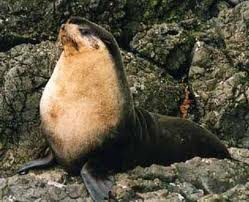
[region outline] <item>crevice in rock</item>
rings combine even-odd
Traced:
[[[163,72],[167,73],[172,76],[172,77],[178,81],[185,82],[183,83],[188,83],[188,72],[190,68],[192,60],[191,55],[192,50],[194,46],[193,44],[190,49],[191,49],[190,54],[186,56],[187,59],[188,60],[181,65],[180,65],[179,69],[177,72],[173,72],[175,71],[162,67],[166,65],[163,65],[149,57],[144,55],[133,49],[131,49],[127,50],[127,51],[132,53],[143,59],[148,61],[153,65],[154,65],[163,70]],[[173,57],[172,55],[174,51],[173,49],[170,54],[169,53],[168,58],[172,58]]]
[[[25,43],[29,43],[35,45],[41,43],[41,41],[28,38],[20,37],[16,37],[15,39],[11,39],[11,36],[8,36],[4,37],[4,38],[0,40],[0,52],[6,52],[10,50],[12,48],[18,45]]]

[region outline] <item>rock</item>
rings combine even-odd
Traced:
[[[138,55],[144,58],[147,58],[152,61],[159,66],[169,72],[174,76],[179,79],[184,74],[186,70],[186,66],[189,62],[188,60],[190,55],[193,44],[193,41],[189,35],[184,31],[182,27],[174,23],[169,24],[163,23],[165,24],[155,25],[147,31],[139,33],[134,37],[131,43],[132,50],[138,53]],[[177,58],[177,60],[174,59]]]
[[[248,62],[248,57],[249,53],[248,49],[247,30],[246,26],[247,20],[245,17],[247,14],[248,1],[240,4],[233,9],[221,11],[218,17],[211,19],[208,23],[210,27],[204,35],[200,36],[194,47],[192,63],[189,72],[189,81],[196,100],[196,106],[201,123],[205,126],[210,129],[220,137],[225,139],[232,145],[239,145],[243,147],[248,147],[249,121],[249,109],[247,93],[249,87]],[[211,28],[211,22],[213,26]]]
[[[135,106],[145,108],[148,110],[153,112],[166,114],[178,116],[179,114],[179,106],[183,98],[184,92],[184,85],[179,84],[168,74],[161,68],[138,55],[134,54],[130,52],[124,52],[123,56],[124,62],[126,69],[128,82],[130,86],[130,89],[134,98]]]
[[[236,5],[246,0],[229,0],[227,1],[233,5]]]
[[[36,43],[40,42],[45,39],[54,38],[57,29],[56,25],[56,21],[53,17],[53,7],[52,2],[50,2],[39,0],[32,0],[28,2],[24,0],[17,1],[3,0],[0,3],[0,8],[1,12],[0,17],[0,50],[5,51],[16,45],[23,43]]]
[[[232,199],[233,201],[237,201],[244,202],[248,201],[249,195],[249,183],[244,184],[246,185],[238,185],[231,189],[221,194],[210,194],[204,197],[197,201],[200,202],[205,202],[222,201],[227,201]]]
[[[41,138],[41,135],[39,129],[39,102],[43,88],[45,85],[52,71],[51,71],[56,61],[57,50],[54,43],[47,41],[37,45],[25,44],[17,46],[9,51],[1,54],[1,63],[3,64],[0,69],[3,70],[0,88],[0,143],[2,144],[3,158],[4,163],[0,165],[1,168],[7,172],[11,172],[17,168],[18,162],[21,163],[31,158],[32,154],[37,157],[37,154],[45,144],[45,140]],[[12,143],[19,144],[19,148]],[[19,158],[23,158],[21,162]]]
[[[63,177],[64,178],[66,177],[66,173],[62,170],[58,169],[54,171],[47,171],[46,173],[48,174],[46,178],[40,175],[44,174],[37,174],[31,173],[27,175],[23,176],[14,176],[8,178],[8,182],[2,190],[4,194],[3,201],[19,200],[24,201],[66,201],[83,201],[83,197],[87,194],[85,189],[84,189],[83,185],[78,183],[72,178],[75,184],[69,183],[65,186]],[[56,176],[60,175],[60,178],[56,177]]]
[[[153,165],[145,168],[137,167],[125,173],[119,173],[114,176],[115,180],[115,185],[113,188],[113,194],[118,201],[208,201],[219,200],[224,201],[228,200],[235,201],[247,201],[249,186],[248,182],[249,178],[249,165],[242,162],[238,162],[233,160],[204,159],[196,157],[185,162],[175,163],[170,166],[166,166]],[[54,200],[67,201],[90,201],[89,195],[79,177],[70,176],[58,167],[51,170],[47,170],[31,171],[29,174],[20,176],[16,175],[9,177],[4,177],[0,178],[0,195],[2,194],[3,201],[19,200],[20,201],[50,201]],[[233,154],[243,154],[244,160],[249,161],[249,150],[244,150],[233,148],[229,151]]]
[[[29,125],[38,124],[38,105],[42,90],[46,83],[51,73],[51,58],[54,57],[55,52],[53,52],[54,45],[49,42],[43,42],[38,45],[20,45],[12,49],[4,55],[2,62],[7,68],[5,68],[2,81],[1,101],[0,110],[1,112],[0,117],[1,123],[6,123],[1,129],[3,135],[7,129],[18,132],[24,130],[28,131]]]
[[[144,25],[165,21],[179,21],[195,17],[202,19],[208,19],[216,13],[214,12],[217,2],[213,0],[191,1],[161,1],[157,0],[151,1],[141,1],[121,0],[101,1],[97,0],[89,1],[76,0],[72,1],[62,0],[51,0],[47,1],[39,0],[32,0],[28,1],[24,0],[15,1],[7,0],[2,0],[0,4],[0,51],[6,51],[13,47],[22,43],[39,43],[44,40],[56,40],[58,29],[61,23],[65,22],[69,16],[80,16],[85,17],[103,25],[113,33],[123,46],[127,46],[129,42],[136,33]]]

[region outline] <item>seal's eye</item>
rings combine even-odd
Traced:
[[[91,33],[89,29],[83,28],[79,28],[80,33],[83,35],[89,35]]]

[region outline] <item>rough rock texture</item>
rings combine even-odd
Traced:
[[[30,44],[17,46],[10,51],[1,55],[1,63],[4,65],[1,73],[2,78],[1,83],[2,84],[0,112],[0,120],[5,120],[1,128],[1,135],[8,132],[8,128],[13,133],[13,131],[19,130],[17,135],[22,133],[22,131],[29,131],[28,126],[35,124],[37,124],[39,112],[38,111],[38,105],[42,89],[45,85],[51,73],[51,58],[53,54],[52,52],[54,44],[50,42],[43,42],[38,45],[32,45]],[[7,134],[15,139],[14,134]]]
[[[0,3],[0,50],[7,50],[12,47],[19,44],[24,43],[36,43],[40,42],[45,39],[54,38],[56,29],[57,31],[56,23],[56,19],[53,18],[53,6],[52,1],[34,0],[22,0],[18,1],[8,0],[1,0]]]
[[[164,23],[159,25],[155,25],[147,31],[143,31],[137,34],[133,39],[131,43],[132,50],[138,53],[141,57],[145,58],[149,58],[151,60],[156,64],[179,79],[185,73],[186,75],[187,65],[188,65],[191,52],[193,44],[192,38],[186,33],[182,27],[174,23],[168,24]]]
[[[249,47],[248,34],[249,6],[248,2],[244,2],[235,7],[234,9],[221,11],[217,17],[210,20],[207,24],[207,30],[205,34],[199,36],[194,47],[193,52],[192,62],[189,73],[189,81],[196,99],[197,110],[199,114],[200,122],[204,124],[219,136],[225,138],[232,144],[234,143],[247,148],[249,147],[249,58]]]
[[[124,52],[123,57],[124,63],[126,67],[127,77],[131,92],[132,92],[135,103],[135,106],[145,108],[150,111],[166,114],[173,115],[179,115],[179,106],[181,103],[184,96],[184,85],[178,83],[174,81],[173,77],[168,74],[163,73],[164,70],[160,68],[151,62],[137,55],[130,52]]]
[[[174,0],[174,1],[147,0],[143,1],[135,0],[105,0],[101,1],[97,0],[76,0],[72,1],[64,0],[21,0],[17,1],[11,0],[1,0],[0,5],[0,50],[6,50],[18,44],[30,42],[31,43],[37,43],[47,39],[56,39],[58,26],[68,18],[68,17],[73,15],[78,16],[84,16],[88,18],[104,25],[111,30],[125,47],[134,34],[141,28],[142,23],[144,25],[165,21],[180,21],[180,20],[195,16],[196,18],[205,19],[209,18],[215,14],[217,3],[213,0],[189,1]]]
[[[54,44],[48,41],[45,41],[37,45],[25,44],[16,46],[6,53],[1,53],[1,66],[0,105],[0,156],[3,163],[1,165],[1,169],[9,173],[10,172],[16,169],[16,165],[22,158],[22,162],[31,158],[33,152],[36,156],[44,146],[45,140],[41,136],[39,128],[39,102],[43,88],[52,72],[56,60],[56,56],[58,51]]]
[[[136,106],[142,107],[154,112],[189,118],[206,127],[230,145],[245,148],[241,149],[233,148],[229,150],[236,159],[249,163],[249,41],[248,37],[249,29],[249,1],[235,0],[219,1],[209,0],[191,1],[171,0],[167,1],[151,0],[140,1],[134,0],[88,0],[48,0],[44,1],[40,0],[1,0],[0,5],[0,201],[90,201],[89,197],[79,178],[70,176],[60,169],[32,172],[25,176],[14,175],[15,170],[23,163],[38,157],[43,153],[46,143],[39,132],[39,101],[43,88],[51,74],[59,53],[56,43],[57,33],[60,25],[73,15],[82,16],[102,25],[112,32],[121,46],[129,84]],[[145,169],[138,167],[126,173],[117,174],[115,178],[117,183],[113,190],[119,201],[185,201],[245,201],[249,198],[248,165],[234,161],[196,158],[184,163],[177,163],[169,167],[158,166],[154,165]]]
[[[176,163],[170,166],[166,167],[155,165],[145,168],[137,167],[126,173],[120,173],[115,175],[115,185],[112,192],[115,197],[118,201],[175,201],[179,202],[186,201],[204,201],[208,202],[215,201],[247,201],[249,194],[249,166],[241,162],[227,160],[207,159],[203,159],[196,157],[188,161],[180,163]],[[26,175],[20,176],[16,175],[9,177],[0,177],[0,197],[4,202],[19,201],[61,201],[65,202],[74,201],[91,201],[89,195],[79,177],[70,176],[61,169],[56,167],[56,169],[33,171]],[[244,153],[243,160],[249,162],[249,152],[241,149],[231,148],[231,153],[238,156]]]

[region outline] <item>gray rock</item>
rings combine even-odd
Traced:
[[[118,201],[207,201],[211,201],[217,199],[225,201],[229,199],[231,201],[247,201],[249,186],[248,182],[249,178],[249,165],[242,162],[249,162],[249,150],[232,148],[231,147],[230,152],[242,161],[240,162],[228,160],[204,159],[197,157],[185,162],[177,163],[166,167],[157,165],[153,165],[147,168],[137,167],[125,173],[119,173],[114,176],[115,180],[115,185],[113,188],[113,194]],[[28,175],[15,175],[11,177],[4,177],[0,178],[0,193],[3,201],[70,201],[90,201],[89,195],[79,177],[68,176],[62,169],[56,168],[52,170],[31,171]]]
[[[52,68],[56,61],[57,50],[53,43],[47,41],[37,45],[25,44],[17,46],[6,53],[1,53],[1,61],[0,72],[3,72],[0,87],[0,142],[5,148],[0,148],[7,151],[3,158],[4,163],[0,167],[8,172],[12,170],[16,169],[16,161],[21,161],[17,158],[24,158],[23,161],[26,161],[29,155],[31,159],[30,148],[33,148],[33,151],[40,151],[40,148],[44,146],[44,139],[42,139],[39,129],[39,102],[42,91],[51,73]],[[19,142],[19,147],[14,146],[11,142],[15,143]],[[6,150],[11,148],[14,150]],[[38,153],[34,154],[35,157]]]
[[[181,76],[182,72],[184,72],[185,65],[188,63],[188,59],[190,55],[193,43],[190,36],[184,31],[182,27],[174,23],[169,24],[163,23],[165,24],[155,25],[150,29],[137,34],[133,39],[131,43],[131,48],[132,46],[133,51],[137,52],[141,57],[148,58],[161,67],[165,69],[173,75],[177,77]]]
[[[248,134],[249,128],[248,115],[249,109],[247,93],[249,87],[248,62],[248,45],[246,24],[247,20],[243,17],[247,12],[248,2],[244,2],[233,9],[221,11],[218,17],[211,19],[208,23],[213,24],[212,28],[208,29],[205,34],[198,39],[193,50],[193,57],[191,66],[189,72],[189,78],[196,101],[201,124],[209,128],[219,136],[226,139],[230,144],[234,145],[239,143],[241,146],[248,147]],[[215,38],[212,43],[209,42]]]
[[[39,0],[34,0],[28,1],[22,0],[18,1],[2,0],[0,3],[0,43],[0,50],[7,50],[16,45],[23,43],[36,43],[54,36],[57,28],[56,25],[56,20],[53,15],[53,7],[52,2],[50,2]]]
[[[244,1],[247,1],[245,0],[229,0],[227,1],[233,5],[236,5]]]
[[[174,81],[173,77],[168,74],[162,69],[158,67],[158,66],[139,56],[130,52],[124,52],[123,57],[126,68],[127,76],[131,91],[134,98],[135,106],[145,108],[150,111],[163,114],[179,115],[179,108],[182,98],[183,100],[184,89],[183,85],[181,85]]]
[[[0,50],[8,50],[13,47],[22,43],[39,43],[44,40],[56,40],[58,29],[61,23],[65,22],[69,16],[81,16],[90,19],[103,25],[111,31],[119,41],[122,41],[122,45],[126,46],[135,34],[145,25],[166,21],[170,22],[173,20],[177,21],[177,22],[195,17],[199,19],[208,19],[214,15],[213,9],[216,6],[217,2],[213,0],[191,1],[162,1],[156,0],[152,2],[147,0],[145,1],[133,0],[135,1],[119,0],[102,1],[96,0],[89,1],[77,0],[72,1],[62,0],[45,1],[41,0],[32,0],[28,1],[24,0],[15,1],[7,0],[2,0],[0,3]]]
[[[8,52],[2,55],[2,62],[4,65],[0,69],[4,71],[1,87],[3,90],[0,95],[0,118],[1,135],[4,135],[10,129],[12,133],[19,133],[19,131],[28,130],[31,126],[39,124],[38,115],[38,105],[42,90],[45,85],[50,74],[51,60],[55,53],[53,51],[54,47],[53,43],[47,42],[43,42],[40,44],[35,46],[30,44],[24,45],[20,45],[12,49]],[[10,134],[6,135],[10,137]]]

